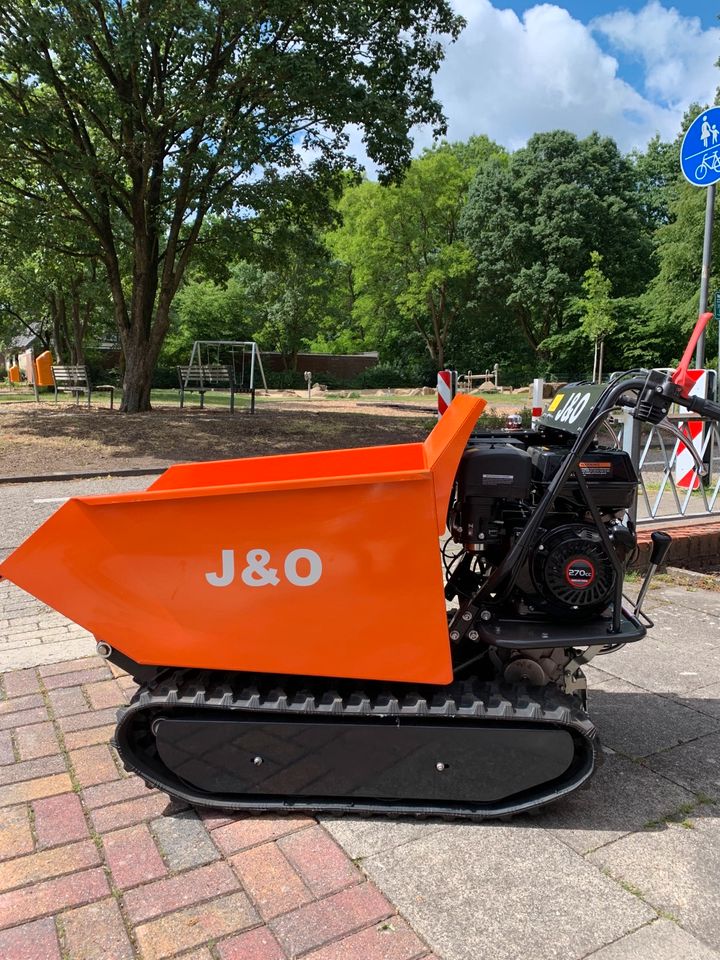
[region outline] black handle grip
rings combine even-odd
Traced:
[[[652,545],[653,543],[650,559],[650,564],[660,566],[662,565],[667,555],[672,543],[672,537],[664,531],[653,531],[651,535]]]
[[[688,409],[698,413],[703,416],[720,421],[720,404],[713,401],[697,397],[691,397],[687,398],[683,398],[679,401]]]

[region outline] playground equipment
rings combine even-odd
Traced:
[[[492,370],[486,369],[485,373],[474,374],[471,369],[457,377],[457,387],[459,392],[469,393],[473,393],[481,390],[483,386],[492,385],[497,389],[499,385],[499,364],[495,363]]]
[[[203,371],[212,367],[231,366],[235,384],[237,392],[250,392],[255,389],[257,373],[259,372],[263,388],[267,393],[267,386],[260,351],[255,341],[194,341],[191,356],[187,369],[188,382],[185,386],[187,390],[190,380],[203,380]]]
[[[633,371],[604,385],[571,384],[554,398],[534,429],[472,434],[485,400],[458,394],[424,443],[174,466],[143,492],[71,499],[2,563],[0,573],[95,633],[99,654],[130,673],[140,686],[116,728],[115,743],[127,770],[187,803],[238,810],[373,812],[476,817],[512,814],[556,800],[589,781],[598,760],[598,737],[586,710],[584,664],[642,639],[651,623],[641,612],[650,578],[667,553],[671,538],[656,531],[650,569],[635,605],[623,600],[624,571],[636,548],[635,527],[623,519],[637,496],[637,476],[626,451],[601,446],[599,430],[616,406],[632,407],[639,422],[662,423],[672,402],[720,421],[720,405],[688,394],[688,361],[702,326],[701,321],[675,374]],[[446,575],[441,575],[438,538],[449,530],[441,551]]]

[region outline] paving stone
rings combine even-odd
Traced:
[[[530,818],[518,818],[518,824],[527,824],[529,828],[544,827],[550,829],[558,838],[581,854],[617,839],[627,833],[643,828],[647,822],[661,819],[674,813],[682,806],[695,801],[695,794],[658,775],[644,766],[618,755],[612,755],[607,757],[596,773],[587,791],[579,791]]]
[[[661,960],[720,960],[720,954],[702,943],[675,923],[664,918],[649,924],[592,954],[588,960]]]
[[[44,678],[71,673],[82,672],[102,666],[104,662],[95,656],[72,660],[58,664],[44,665],[40,665],[38,669],[40,676]]]
[[[265,926],[259,927],[220,943],[215,946],[221,960],[285,960],[286,955],[269,929]]]
[[[3,683],[5,691],[8,697],[15,697],[39,692],[39,683],[35,669],[24,669],[5,673],[3,677]]]
[[[117,887],[123,889],[164,876],[167,870],[148,828],[145,824],[140,824],[104,835],[103,840],[107,861]]]
[[[221,862],[193,870],[128,891],[124,895],[125,909],[131,920],[137,924],[155,917],[217,896],[235,891],[240,888],[239,882],[228,863]]]
[[[720,810],[714,807],[700,809],[697,815],[691,817],[692,829],[672,822],[659,829],[643,831],[621,839],[591,854],[589,859],[613,877],[636,888],[645,900],[656,908],[678,919],[686,930],[708,943],[720,944]]]
[[[33,851],[34,844],[27,805],[23,804],[18,806],[3,810],[0,816],[0,861],[10,859]]]
[[[64,735],[66,749],[70,751],[83,747],[98,744],[109,744],[113,736],[115,728],[115,724],[95,727],[76,731]]]
[[[438,832],[445,828],[446,824],[440,821],[429,821],[418,823],[407,820],[394,821],[377,818],[358,819],[352,818],[334,818],[330,816],[320,816],[320,821],[325,829],[329,832],[353,860],[361,860],[371,855]]]
[[[718,722],[666,697],[651,693],[618,679],[612,679],[589,694],[589,708],[591,716],[599,731],[603,744],[609,745],[612,749],[632,757],[642,757],[713,732],[718,732]]]
[[[110,781],[120,779],[121,774],[114,760],[109,745],[101,744],[70,751],[70,760],[78,780],[82,786],[91,786]]]
[[[96,846],[90,839],[69,845],[47,850],[10,860],[0,864],[0,893],[23,885],[53,878],[89,867],[97,866],[100,862],[99,854]]]
[[[111,679],[110,671],[103,666],[98,666],[93,668],[67,673],[63,673],[44,677],[44,684],[47,690],[59,688],[64,688]]]
[[[715,799],[720,799],[720,734],[715,734],[698,739],[691,743],[652,756],[645,761],[649,768],[694,792],[702,792]]]
[[[150,791],[139,777],[131,776],[95,786],[83,788],[83,801],[90,810],[126,800],[158,795],[158,791]]]
[[[171,870],[181,870],[215,861],[220,858],[220,854],[211,839],[204,825],[193,810],[183,810],[153,821],[151,827],[157,839],[166,862]]]
[[[13,805],[24,802],[72,791],[72,784],[68,775],[64,773],[0,787],[0,807]]]
[[[53,724],[49,721],[17,728],[15,737],[19,754],[21,760],[29,760],[41,757],[49,756],[58,752],[59,746]]]
[[[49,690],[47,696],[56,718],[87,712],[91,709],[84,696],[81,687],[72,687],[67,689]]]
[[[124,802],[114,804],[94,810],[91,815],[96,828],[101,833],[116,829],[154,818],[168,810],[170,803],[166,795],[155,792],[146,792],[144,796]]]
[[[8,729],[4,731],[0,731],[0,765],[11,764],[15,762],[15,758],[11,733]]]
[[[63,936],[66,953],[74,960],[134,960],[134,952],[127,933],[116,900],[109,898],[70,911],[62,914]]]
[[[86,695],[93,709],[98,710],[110,707],[123,705],[127,702],[127,698],[124,692],[115,679],[111,679],[99,682],[92,683],[84,687]]]
[[[46,756],[38,759],[30,760],[0,767],[0,785],[12,784],[34,779],[65,771],[66,767],[64,758],[57,752],[54,756]]]
[[[682,608],[690,610],[695,615],[700,609],[704,617],[716,621],[720,616],[720,594],[706,590],[699,590],[691,586],[681,586],[663,585],[661,595],[663,600],[667,601],[676,611],[679,606],[679,618],[687,627],[688,620],[687,615],[682,612]],[[719,640],[716,645],[720,645]]]
[[[231,854],[268,841],[273,840],[309,825],[314,822],[310,817],[294,816],[258,816],[240,819],[213,831],[213,839],[224,854]]]
[[[696,689],[686,697],[678,698],[678,702],[686,706],[699,712],[720,720],[720,683],[713,683]]]
[[[40,692],[5,700],[0,702],[0,716],[21,711],[44,706],[44,699]]]
[[[365,859],[363,869],[383,890],[415,930],[443,960],[514,960],[527,954],[530,934],[533,960],[567,957],[570,944],[573,957],[582,957],[656,916],[651,908],[607,878],[546,831],[511,825],[480,824],[452,826]]]
[[[412,960],[427,956],[427,948],[418,938],[405,921],[398,917],[392,917],[386,921],[305,955],[304,960]]]
[[[275,843],[270,842],[240,853],[231,858],[232,866],[242,881],[244,889],[249,893],[262,918],[266,921],[281,914],[289,912],[313,899],[312,895],[290,863]]]
[[[39,848],[52,847],[90,836],[79,797],[74,793],[64,793],[60,795],[33,801],[34,825]]]
[[[720,649],[706,647],[694,641],[697,651],[692,649],[692,644],[665,641],[658,637],[656,629],[639,643],[629,644],[622,650],[602,658],[602,670],[612,675],[654,693],[667,694],[676,697],[687,697],[692,691],[704,686],[720,673]],[[687,613],[682,614],[687,621]]]
[[[395,912],[392,906],[372,883],[363,883],[311,904],[271,921],[270,925],[279,943],[291,957],[303,954],[391,916]]]
[[[117,712],[117,708],[112,707],[96,711],[88,711],[80,714],[70,715],[58,718],[58,724],[64,733],[92,728],[105,725],[115,725]]]
[[[0,895],[0,928],[10,927],[66,908],[90,902],[107,896],[110,892],[103,869],[96,868],[23,887]]]
[[[35,724],[48,720],[48,714],[46,708],[43,706],[8,714],[0,715],[0,730],[14,729],[29,724]]]
[[[326,896],[362,880],[362,876],[345,852],[336,844],[322,827],[315,825],[277,840],[277,845],[299,873],[310,890],[318,897]]]
[[[61,955],[54,922],[51,917],[11,928],[0,932],[0,956],[5,960],[60,960]]]
[[[229,935],[255,925],[259,919],[244,893],[239,892],[226,896],[217,898],[210,902],[192,907],[167,915],[138,927],[135,932],[143,960],[160,960],[208,941]]]
[[[45,663],[64,661],[93,649],[96,642],[91,634],[83,630],[76,633],[66,633],[68,639],[29,646],[24,645],[15,649],[3,649],[2,654],[3,664],[6,668],[13,669],[35,666],[40,662]]]

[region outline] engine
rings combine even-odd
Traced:
[[[454,561],[446,592],[449,598],[472,596],[511,549],[566,456],[569,448],[556,443],[552,446],[546,433],[531,431],[514,434],[489,434],[473,440],[462,456],[447,524],[454,541],[463,547],[461,559]],[[592,511],[577,480],[571,477],[560,491],[542,523],[507,601],[513,616],[548,616],[585,620],[601,615],[611,601],[616,583],[616,569]],[[622,521],[637,492],[637,478],[629,456],[621,450],[595,448],[585,454],[579,468],[612,550],[624,567],[636,547],[634,528]]]

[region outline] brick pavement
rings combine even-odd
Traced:
[[[395,909],[313,817],[226,817],[176,804],[123,771],[109,742],[116,708],[130,697],[134,685],[129,677],[95,657],[6,672],[0,681],[0,959],[5,960],[280,960],[433,960],[429,950]]]

